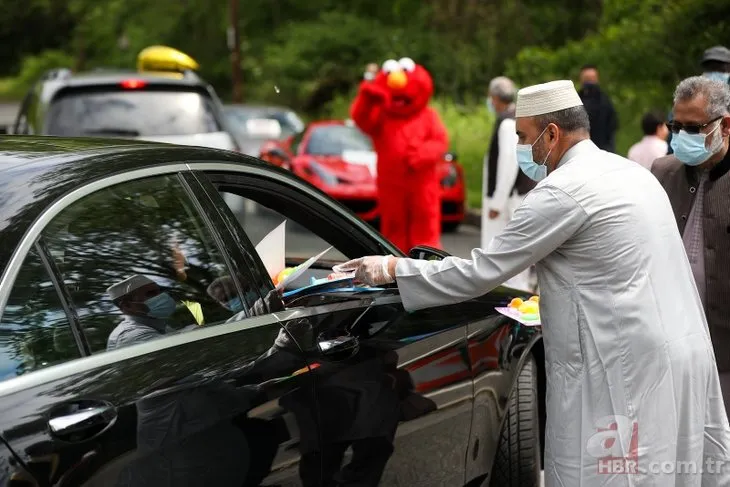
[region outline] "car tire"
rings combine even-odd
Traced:
[[[510,397],[509,403],[491,473],[490,487],[539,487],[541,474],[541,460],[537,368],[534,358],[530,355],[523,366],[519,374],[516,385]]]
[[[442,222],[442,232],[445,233],[455,233],[458,229],[461,223],[462,222],[455,222],[451,221],[453,222]]]

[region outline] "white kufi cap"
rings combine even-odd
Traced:
[[[541,84],[535,85],[524,88],[518,91],[516,105],[516,117],[531,117],[555,112],[583,105],[572,81],[568,80],[559,80]]]
[[[132,292],[146,285],[152,284],[156,284],[154,281],[142,275],[137,274],[111,286],[106,290],[112,300],[115,300]]]

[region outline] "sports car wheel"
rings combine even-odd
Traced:
[[[490,487],[538,487],[540,483],[541,463],[540,435],[538,407],[537,370],[534,358],[529,356],[519,374],[517,384],[511,395],[491,473]]]

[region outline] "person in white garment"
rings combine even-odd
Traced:
[[[631,486],[730,486],[730,428],[722,399],[715,358],[702,305],[667,195],[650,171],[623,157],[600,150],[589,138],[589,119],[571,81],[563,80],[520,89],[516,105],[517,153],[521,169],[538,183],[521,204],[502,234],[493,239],[487,249],[474,249],[470,259],[451,257],[438,261],[424,261],[388,256],[367,256],[335,267],[339,272],[354,272],[356,280],[373,286],[396,282],[405,308],[410,311],[465,301],[482,295],[530,265],[536,263],[541,294],[540,306],[547,374],[547,423],[545,439],[545,486]]]
[[[492,238],[500,234],[528,191],[535,187],[535,183],[519,170],[516,154],[517,137],[515,127],[515,109],[516,87],[512,80],[503,76],[490,80],[488,104],[490,110],[496,114],[493,135],[487,152],[484,157],[483,200],[483,208],[481,222],[481,247],[486,248]],[[526,269],[503,284],[517,289],[533,291],[532,269]]]

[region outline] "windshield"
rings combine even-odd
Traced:
[[[343,125],[330,125],[312,128],[310,137],[306,145],[305,153],[313,155],[329,155],[340,156],[346,151],[373,151],[371,140],[357,128]]]
[[[85,92],[69,94],[54,101],[51,105],[47,121],[47,134],[59,136],[151,136],[184,135],[217,132],[222,130],[215,117],[210,100],[198,93],[175,91],[116,91],[112,92]]]
[[[246,121],[253,119],[270,119],[277,120],[281,126],[281,138],[283,139],[299,133],[303,131],[305,126],[304,123],[297,114],[289,110],[278,110],[270,108],[260,107],[228,107],[225,109],[226,115],[237,131],[242,134],[247,134],[247,128]]]

